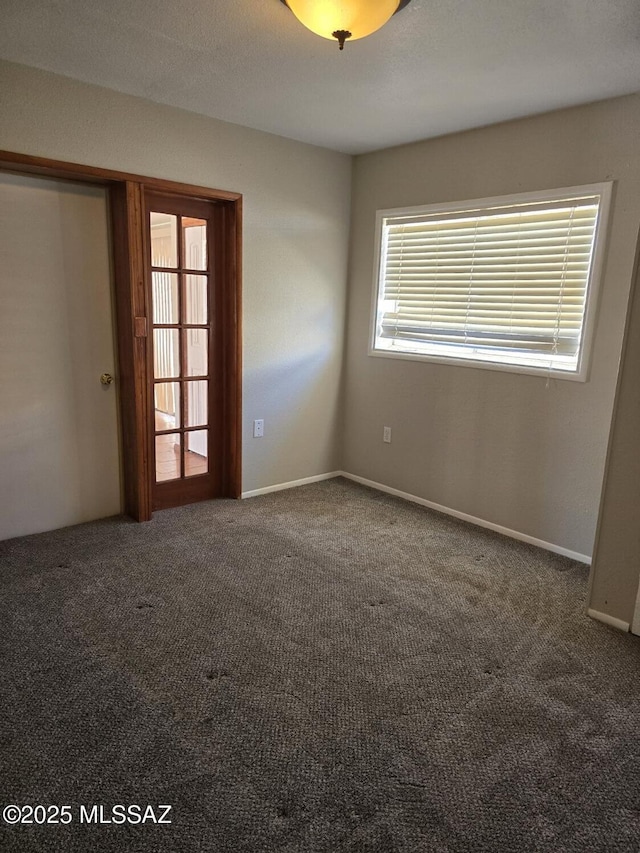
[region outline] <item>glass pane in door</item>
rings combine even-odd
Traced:
[[[196,329],[190,328],[184,330],[186,338],[185,343],[186,367],[185,376],[206,376],[208,373],[208,329]]]
[[[155,449],[156,481],[161,482],[180,478],[181,451],[181,442],[182,438],[180,433],[171,433],[173,434],[157,435],[155,442]]]
[[[179,331],[171,329],[159,329],[155,328],[153,333],[154,347],[154,375],[156,379],[180,377],[180,369]]]
[[[189,477],[208,472],[208,435],[207,430],[197,430],[185,433],[186,444],[185,453],[185,477]]]
[[[163,325],[174,325],[179,323],[178,274],[164,272],[152,272],[152,297],[153,323]]]
[[[150,212],[150,221],[151,263],[153,267],[161,267],[176,268],[178,264],[177,223],[177,216],[164,213]]]
[[[155,383],[154,392],[155,422],[155,431],[172,430],[181,427],[180,406],[180,384],[176,382],[170,383]]]
[[[189,324],[198,325],[203,325],[207,323],[207,293],[208,277],[200,275],[186,275],[185,314],[185,322]]]
[[[195,270],[207,270],[207,247],[206,220],[197,219],[188,217],[182,217],[183,243],[184,262],[183,263],[184,268]]]
[[[208,382],[204,380],[184,382],[185,396],[185,426],[189,427],[198,426],[205,426],[208,422]]]

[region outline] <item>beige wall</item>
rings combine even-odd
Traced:
[[[338,405],[344,320],[349,216],[351,157],[219,121],[14,64],[0,63],[0,148],[20,152],[241,192],[244,196],[244,491],[336,470],[339,464]],[[265,438],[252,439],[252,420],[265,418]]]
[[[343,466],[347,471],[581,555],[591,555],[640,213],[640,97],[632,96],[356,157],[352,203],[351,261],[344,403],[345,431]],[[599,182],[615,181],[611,229],[589,381],[584,383],[481,369],[369,357],[367,353],[373,280],[375,210],[379,209],[469,199]],[[383,424],[393,427],[393,443],[382,442]]]
[[[639,254],[632,304],[625,336],[624,354],[615,406],[598,532],[592,569],[590,608],[633,625],[634,633],[640,634],[640,600],[636,603],[640,573],[640,258]]]

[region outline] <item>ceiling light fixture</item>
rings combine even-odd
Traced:
[[[318,35],[328,39],[336,39],[339,44],[339,49],[343,50],[345,41],[359,39],[369,35],[381,28],[394,14],[408,4],[411,0],[282,0],[304,26]]]

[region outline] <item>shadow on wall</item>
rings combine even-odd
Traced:
[[[245,421],[243,433],[243,490],[248,491],[336,470],[339,464],[338,410],[339,384],[339,366],[336,362],[336,351],[325,341],[322,346],[262,365],[258,368],[245,370],[244,378],[245,410]],[[253,418],[265,418],[265,436],[257,440],[253,437]]]
[[[245,265],[243,406],[244,411],[243,458],[243,490],[248,491],[336,470],[339,462],[338,403],[342,370],[342,353],[345,310],[346,272],[335,252],[336,222],[316,216],[312,224],[307,218],[290,222],[286,234],[261,230],[256,240],[252,239]],[[253,439],[253,419],[264,418],[264,438]]]

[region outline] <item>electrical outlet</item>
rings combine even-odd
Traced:
[[[387,426],[383,426],[383,441],[386,443],[391,443],[391,427]]]
[[[264,437],[264,419],[255,419],[254,422],[253,436],[255,438]]]

